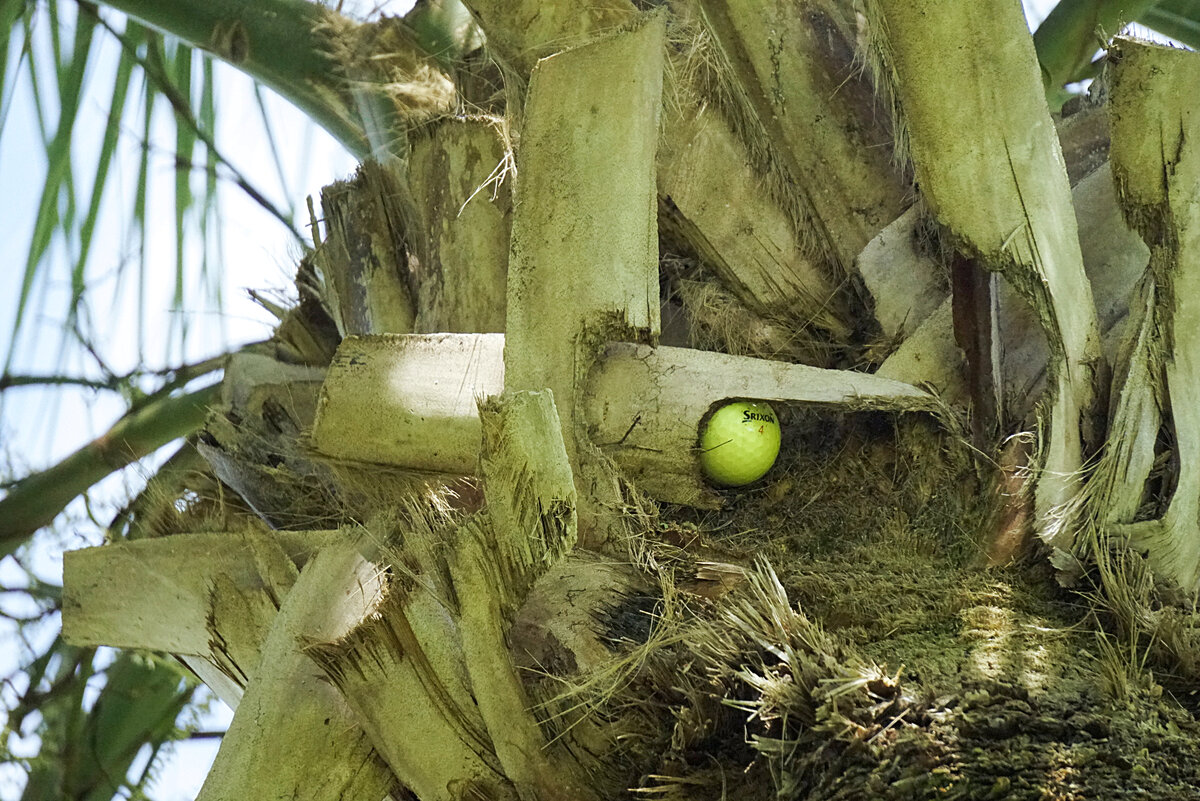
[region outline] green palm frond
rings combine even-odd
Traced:
[[[1138,21],[1154,30],[1193,48],[1200,48],[1200,0],[1161,0],[1139,16]]]
[[[87,444],[59,463],[14,483],[0,503],[0,558],[13,552],[38,529],[50,523],[67,504],[104,477],[180,437],[188,435],[202,424],[211,406],[217,402],[220,388],[218,384],[180,395],[164,394],[140,405],[116,423],[105,435]]]
[[[9,276],[3,303],[13,312],[0,379],[0,405],[9,391],[33,386],[45,396],[44,422],[52,425],[60,393],[49,390],[73,387],[115,392],[126,399],[130,409],[107,434],[53,466],[0,488],[0,517],[5,521],[0,558],[13,553],[91,484],[200,425],[219,388],[188,389],[192,381],[221,367],[221,359],[161,372],[153,364],[180,358],[189,335],[186,310],[196,305],[196,285],[218,284],[221,169],[269,206],[264,192],[254,188],[246,177],[225,168],[214,139],[217,106],[212,64],[190,47],[143,26],[86,5],[48,0],[39,4],[0,0],[0,135],[4,132],[16,92],[32,95],[33,129],[45,148],[45,180],[30,193],[36,209],[20,269]],[[39,712],[33,731],[41,741],[41,754],[30,762],[25,797],[111,798],[126,782],[126,771],[144,744],[157,751],[175,732],[175,718],[192,693],[178,669],[131,654],[121,654],[98,674],[91,666],[92,654],[32,636],[21,660],[30,687],[9,715],[8,727],[19,727],[27,711]],[[150,365],[117,376],[105,365],[103,341],[124,322],[112,319],[96,288],[111,278],[115,266],[117,282],[136,293],[137,363]],[[178,328],[164,341],[167,353],[146,354],[163,305],[148,289],[158,265],[150,262],[148,229],[171,216],[175,240],[173,293],[168,301]],[[27,356],[49,319],[60,321],[56,364]],[[174,169],[173,192],[154,197],[156,165],[169,157]],[[112,250],[112,229],[124,206],[128,260]],[[164,154],[153,141],[161,139],[165,110],[174,120],[174,139]],[[58,589],[31,578],[22,593],[29,598],[52,596]],[[122,176],[122,153],[133,154],[131,175]],[[297,238],[290,215],[271,209]],[[103,681],[99,702],[84,691]],[[204,304],[220,306],[220,298],[209,296]],[[79,362],[95,364],[79,374]],[[101,107],[98,125],[92,109]]]
[[[172,33],[168,37],[130,18],[121,26],[110,19],[107,10],[49,0],[34,11],[3,5],[10,23],[5,42],[31,51],[22,63],[33,93],[49,163],[17,299],[3,375],[8,376],[28,337],[28,321],[33,318],[63,319],[59,362],[70,347],[92,353],[104,373],[110,373],[94,351],[89,304],[97,226],[111,196],[114,160],[136,121],[140,139],[128,234],[137,265],[136,275],[122,261],[117,279],[137,285],[138,359],[146,360],[147,287],[155,266],[148,263],[147,229],[152,223],[152,170],[158,154],[151,144],[156,112],[164,100],[174,117],[174,289],[170,304],[175,327],[167,339],[167,358],[183,352],[188,333],[184,310],[194,305],[187,292],[186,240],[198,233],[201,277],[208,275],[220,239],[219,178],[229,180],[302,241],[290,218],[295,204],[283,211],[223,156],[214,138],[216,118],[211,63],[178,38],[204,44],[251,74],[268,81],[359,153],[376,123],[391,131],[395,115],[437,113],[438,105],[405,107],[391,92],[387,77],[369,59],[359,64],[353,51],[360,26],[322,5],[301,0],[278,0],[250,6],[228,0],[164,5],[133,0],[112,0],[111,7],[141,16]],[[478,32],[458,0],[419,4],[410,21],[386,29],[408,48],[404,61],[439,86],[438,59],[448,64],[479,43]],[[115,41],[120,52],[107,99],[106,122],[90,183],[77,155],[81,105],[96,59],[94,43]],[[70,256],[70,300],[65,308],[44,308],[40,300],[53,280],[52,260],[58,247]],[[83,489],[99,478],[93,472],[59,485]],[[242,52],[237,44],[242,38],[255,44],[252,52]],[[57,500],[46,509],[62,509]],[[77,190],[87,182],[89,193]]]
[[[0,88],[25,78],[32,88],[45,141],[47,168],[15,303],[14,319],[4,360],[7,373],[27,334],[28,321],[37,315],[64,320],[63,332],[78,332],[77,320],[85,316],[98,219],[114,194],[112,166],[124,135],[131,138],[131,121],[140,118],[141,149],[132,199],[129,235],[137,255],[138,276],[129,278],[142,287],[148,282],[146,227],[151,187],[150,173],[157,154],[150,145],[155,115],[164,99],[175,121],[173,213],[175,240],[173,311],[180,312],[188,306],[185,258],[193,225],[199,233],[201,274],[216,260],[215,246],[220,240],[219,176],[223,174],[260,204],[300,241],[290,210],[277,209],[264,192],[223,159],[214,139],[216,121],[212,65],[192,48],[129,19],[121,29],[88,6],[79,6],[74,18],[55,0],[34,11],[7,0],[0,8],[0,21],[8,22],[3,38],[6,51],[16,46],[31,52],[11,77],[0,74]],[[80,153],[82,99],[95,82],[109,76],[95,76],[99,44],[114,38],[121,48],[111,78],[104,131],[91,173],[77,162]],[[70,297],[67,308],[47,309],[36,304],[40,288],[54,279],[49,265],[56,246],[68,253]],[[179,329],[168,339],[180,353],[187,338],[185,315],[176,313]],[[145,327],[145,295],[138,306],[139,327]],[[0,108],[7,108],[8,94],[0,95]],[[49,54],[41,52],[41,41],[47,39]],[[132,90],[140,79],[142,91]]]
[[[45,146],[48,161],[46,179],[40,195],[37,216],[18,294],[16,311],[5,368],[11,366],[21,330],[29,308],[30,296],[39,277],[39,270],[57,232],[70,229],[74,221],[75,199],[71,157],[75,121],[78,115],[85,74],[88,66],[95,27],[95,21],[84,17],[77,24],[69,56],[64,56],[58,29],[51,32],[51,42],[53,46],[58,108],[58,118],[54,132],[46,137]],[[37,85],[37,59],[29,59],[31,78]],[[52,22],[57,13],[57,4],[52,1],[49,5]],[[44,129],[45,115],[39,114]],[[26,31],[31,29],[27,22]]]
[[[1063,86],[1092,76],[1092,64],[1095,54],[1124,24],[1140,18],[1157,4],[1153,0],[1061,0],[1034,33],[1034,42],[1042,69],[1044,82],[1048,90],[1059,89]]]
[[[72,274],[72,307],[78,306],[86,289],[85,275],[103,199],[109,183],[110,168],[117,148],[134,69],[133,61],[121,59],[116,68],[103,137],[86,212],[79,229],[79,247]],[[131,36],[143,35],[142,31],[135,30],[127,32]]]
[[[1093,77],[1096,69],[1095,54],[1128,23],[1135,21],[1157,32],[1193,48],[1200,47],[1200,0],[1060,0],[1034,34],[1034,40],[1048,93],[1052,98],[1063,99],[1062,86]]]
[[[10,34],[17,25],[30,11],[29,7],[24,0],[0,0],[0,135],[3,132],[11,97],[11,87],[8,74],[9,52],[13,37]]]
[[[194,692],[195,683],[174,663],[129,652],[103,653],[67,646],[58,641],[30,667],[31,685],[11,714],[7,728],[15,732],[31,712],[37,711],[40,722],[32,728],[42,740],[40,753],[29,761],[29,777],[22,799],[70,798],[91,801],[107,801],[145,782],[127,780],[127,774],[144,745],[150,742],[155,750],[179,734],[175,722]]]

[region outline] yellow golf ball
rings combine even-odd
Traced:
[[[700,439],[700,462],[707,479],[720,486],[733,487],[746,485],[764,476],[775,462],[780,448],[781,436],[778,417],[767,403],[735,402],[721,407],[705,422]]]

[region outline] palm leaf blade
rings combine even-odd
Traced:
[[[1138,21],[1156,31],[1194,48],[1200,48],[1200,0],[1163,0],[1138,16]]]

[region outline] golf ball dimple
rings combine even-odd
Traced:
[[[778,418],[772,408],[766,403],[746,402],[734,402],[724,405],[712,414],[704,425],[700,438],[700,462],[705,476],[716,485],[727,487],[744,486],[764,476],[775,462],[780,448],[781,436]]]

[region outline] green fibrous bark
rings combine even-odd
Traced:
[[[616,481],[583,431],[582,386],[600,343],[609,339],[656,340],[661,332],[655,166],[662,87],[665,14],[644,17],[638,26],[542,61],[532,75],[518,160],[507,291],[505,388],[512,390],[552,389],[564,429],[563,435],[581,490],[580,508],[586,542],[597,543],[607,538],[605,508],[618,503]]]
[[[463,652],[476,699],[497,756],[509,780],[544,799],[595,799],[595,788],[584,768],[586,757],[565,746],[570,742],[551,743],[530,712],[532,707],[507,645],[514,618],[536,580],[573,548],[578,538],[575,485],[552,392],[511,392],[480,405],[483,439],[481,463],[488,506],[486,517],[469,520],[460,532],[460,548],[452,571],[460,608]]]
[[[445,564],[430,563],[428,556],[441,554],[439,547],[451,533],[419,519],[405,522],[403,554],[396,555],[405,565],[404,575],[392,575],[375,613],[364,619],[352,632],[332,643],[315,643],[305,650],[347,700],[370,738],[399,780],[422,801],[453,801],[476,794],[499,801],[515,801],[515,791],[501,770],[468,680],[455,613],[454,589],[444,580]]]
[[[908,133],[917,181],[935,219],[945,228],[961,254],[1001,273],[1024,297],[1039,318],[1051,349],[1050,382],[1042,413],[1046,420],[1036,501],[1041,536],[1058,546],[1069,546],[1075,536],[1063,512],[1077,495],[1084,455],[1084,437],[1093,438],[1094,380],[1101,354],[1095,307],[1083,268],[1067,175],[1056,133],[1044,97],[1037,62],[1019,2],[952,6],[925,0],[877,0],[867,5],[884,75],[890,74]]]
[[[1152,285],[1153,337],[1143,336],[1134,348],[1122,397],[1142,396],[1127,418],[1145,421],[1132,429],[1142,431],[1142,471],[1149,456],[1151,434],[1145,427],[1157,423],[1157,417],[1134,413],[1149,406],[1152,392],[1156,409],[1166,410],[1173,456],[1173,493],[1162,517],[1115,528],[1129,537],[1133,546],[1146,550],[1154,569],[1191,593],[1200,579],[1200,147],[1200,117],[1191,101],[1200,90],[1200,58],[1191,53],[1121,39],[1113,49],[1112,102],[1112,157],[1119,196],[1128,220],[1152,249],[1148,277]],[[1125,502],[1120,510],[1124,522],[1132,522],[1131,503]],[[1130,477],[1138,490],[1141,472]]]

